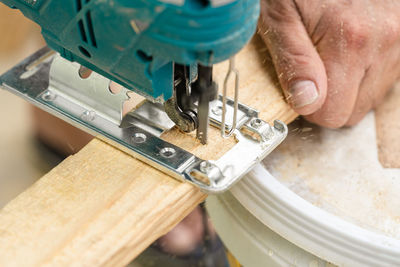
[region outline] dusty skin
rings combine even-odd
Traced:
[[[316,0],[312,1],[302,0],[261,0],[261,19],[259,25],[259,30],[270,52],[282,86],[288,100],[299,114],[306,115],[307,119],[322,126],[335,128],[347,125],[352,125],[361,120],[368,111],[375,107],[383,98],[386,93],[400,75],[400,1],[374,0],[355,0],[351,1],[333,0]]]

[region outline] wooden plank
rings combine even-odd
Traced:
[[[189,184],[179,182],[105,143],[96,139],[75,155],[71,156],[10,203],[0,211],[0,266],[27,266],[46,265],[69,266],[74,265],[92,266],[103,265],[108,266],[125,265],[156,239],[167,232],[204,199],[205,195]],[[258,37],[237,56],[237,65],[241,73],[241,101],[260,110],[262,118],[267,120],[278,119],[289,122],[297,116],[284,101],[265,49]],[[226,150],[231,145],[221,141],[217,129],[212,129],[210,143],[206,146],[201,146],[192,136],[184,135],[175,129],[163,137],[205,158],[211,158]],[[216,70],[216,76],[219,81],[224,78],[226,66],[220,65]]]
[[[100,141],[95,139],[77,154],[67,159],[10,203],[0,213],[0,266],[33,266],[45,264],[58,265],[69,265],[83,263],[83,265],[123,265],[140,252],[158,237],[165,233],[195,206],[204,199],[205,195],[186,183],[181,183],[138,161],[124,153]]]

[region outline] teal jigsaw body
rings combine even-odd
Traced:
[[[23,14],[41,26],[43,35],[48,45],[68,60],[77,62],[128,88],[153,100],[163,102],[173,95],[174,63],[191,66],[203,65],[209,66],[227,59],[235,54],[249,41],[255,30],[259,14],[259,0],[116,0],[0,0],[8,6],[21,10]]]

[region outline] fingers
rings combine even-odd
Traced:
[[[324,65],[309,36],[302,22],[302,20],[293,2],[289,0],[276,1],[272,0],[263,0],[261,3],[261,18],[259,24],[260,33],[270,52],[283,90],[288,101],[292,106],[295,111],[302,115],[307,115],[316,112],[323,104],[326,97],[327,89],[327,78]]]
[[[383,27],[371,27],[368,18],[355,18],[348,14],[342,13],[342,17],[338,16],[343,23],[343,29],[340,33],[335,31],[333,27],[329,34],[337,40],[336,45],[326,41],[319,44],[325,48],[319,48],[321,57],[324,61],[329,79],[328,86],[329,90],[326,102],[322,108],[311,116],[311,120],[321,125],[336,128],[346,125],[347,126],[353,125],[360,121],[368,111],[375,107],[382,99],[395,80],[399,73],[400,69],[400,51],[399,47],[400,41],[400,37],[394,37],[380,29]],[[396,30],[390,30],[392,34]]]
[[[318,39],[317,48],[321,59],[324,63],[326,74],[329,79],[327,83],[328,90],[326,99],[321,108],[312,114],[306,116],[307,119],[322,126],[332,128],[338,128],[346,125],[354,110],[359,94],[359,88],[368,73],[368,68],[372,63],[372,54],[370,51],[372,46],[371,39],[371,31],[366,20],[360,21],[356,18],[348,11],[339,11],[331,10],[330,13],[325,13],[314,30],[314,34],[324,36]]]
[[[400,74],[400,51],[395,47],[390,50],[397,50],[385,56],[380,57],[380,61],[389,62],[392,60],[392,64],[387,64],[384,66],[371,66],[368,70],[361,84],[357,100],[353,111],[350,118],[345,125],[349,126],[354,125],[362,119],[368,111],[380,104],[383,100],[386,94],[393,86],[393,81],[397,80]]]
[[[288,101],[299,114],[306,115],[307,119],[322,126],[334,128],[355,124],[372,108],[381,100],[400,72],[400,33],[398,9],[400,5],[393,2],[374,1],[375,8],[365,8],[364,1],[354,1],[350,4],[344,1],[334,1],[322,4],[318,1],[284,0],[261,0],[261,19],[259,23],[259,31],[270,52],[283,89]]]
[[[354,60],[344,58],[337,55],[331,59],[326,59],[325,61],[328,77],[329,77],[327,99],[322,107],[317,111],[310,115],[306,116],[306,119],[321,126],[331,128],[339,128],[346,125],[355,107],[355,106],[359,92],[359,87],[364,75],[364,70],[361,66],[348,64],[348,62]]]

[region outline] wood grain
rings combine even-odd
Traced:
[[[40,265],[63,266],[114,266],[125,265],[156,239],[167,232],[204,199],[205,195],[189,184],[179,182],[107,144],[95,139],[78,153],[70,157],[11,202],[0,211],[0,266],[35,266]],[[241,74],[241,101],[260,110],[262,118],[269,121],[280,119],[288,123],[297,116],[284,101],[265,49],[259,38],[255,38],[237,57],[237,65]],[[163,138],[205,158],[212,158],[220,155],[230,147],[229,141],[222,141],[215,128],[211,133],[210,144],[202,146],[191,136],[185,135],[176,130],[167,133]],[[220,81],[225,77],[226,65],[216,67],[216,78]]]
[[[0,266],[35,266],[45,264],[61,266],[80,265],[92,266],[103,265],[125,265],[154,240],[165,233],[178,222],[199,203],[204,200],[205,195],[187,183],[181,183],[142,163],[101,141],[95,139],[78,153],[68,158],[58,166],[6,206],[0,213]]]

